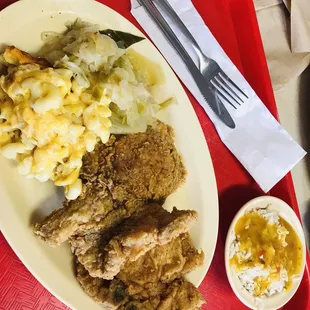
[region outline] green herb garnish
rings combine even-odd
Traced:
[[[108,29],[104,30],[100,30],[99,33],[102,34],[109,36],[109,37],[115,41],[119,48],[126,49],[132,45],[141,41],[145,39],[145,38],[134,35],[130,33],[120,31],[110,30],[112,29]]]

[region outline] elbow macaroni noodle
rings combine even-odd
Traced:
[[[55,69],[51,68],[43,69],[34,64],[10,68],[8,75],[0,77],[0,152],[8,159],[17,160],[19,173],[29,178],[34,178],[42,182],[51,180],[58,186],[64,186],[66,199],[76,199],[82,191],[82,183],[79,178],[79,174],[82,163],[82,158],[86,151],[91,152],[100,139],[104,144],[109,138],[111,123],[110,119],[111,113],[109,108],[110,100],[103,90],[98,91],[98,85],[84,90],[72,79],[73,73],[67,69]]]

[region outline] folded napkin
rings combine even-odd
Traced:
[[[216,60],[221,67],[232,80],[242,89],[246,92],[249,98],[243,105],[236,110],[226,105],[236,124],[236,128],[232,130],[222,123],[208,106],[204,104],[206,112],[214,124],[220,137],[223,142],[243,165],[265,192],[269,191],[305,154],[304,150],[295,142],[270,113],[238,70],[230,60],[218,43],[194,7],[190,0],[168,0],[171,5],[195,38],[206,55]],[[192,78],[181,59],[164,37],[156,25],[136,0],[131,0],[131,13],[150,37],[180,78],[199,102],[203,104],[204,100]],[[162,13],[193,59],[197,64],[197,59],[186,39],[177,27],[164,12],[159,9]]]

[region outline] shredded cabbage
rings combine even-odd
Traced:
[[[46,57],[56,68],[66,68],[71,70],[74,74],[73,78],[82,90],[91,90],[98,89],[98,85],[111,100],[110,108],[112,112],[111,121],[112,122],[111,133],[118,134],[124,134],[145,131],[148,125],[152,124],[157,113],[161,108],[161,103],[165,103],[162,107],[166,106],[169,98],[161,101],[158,100],[161,90],[155,88],[160,84],[164,83],[164,75],[159,66],[155,63],[148,60],[144,57],[130,49],[128,55],[125,54],[126,50],[118,47],[115,41],[108,36],[99,33],[99,26],[84,22],[78,19],[75,22],[67,24],[67,31],[62,34],[51,32],[46,32],[42,34],[42,39],[45,44],[39,55]],[[145,69],[146,65],[150,70]]]

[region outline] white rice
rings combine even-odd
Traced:
[[[258,265],[253,268],[248,268],[246,267],[236,273],[241,283],[246,290],[254,297],[254,293],[256,285],[257,285],[255,280],[259,277],[263,280],[267,278],[270,274],[275,271],[267,266],[262,265]],[[255,297],[255,302],[258,309],[263,309],[263,299],[271,296],[277,293],[281,293],[285,288],[286,281],[288,281],[288,275],[286,269],[282,267],[280,271],[280,279],[276,281],[272,281],[266,290],[262,293],[261,297]],[[268,207],[263,209],[259,209],[248,211],[251,212],[256,212],[262,216],[267,220],[269,224],[278,224],[278,229],[279,239],[283,238],[288,232],[279,222],[279,216],[276,211],[270,210]],[[251,252],[244,250],[240,252],[239,251],[240,242],[238,240],[238,236],[236,236],[231,244],[229,252],[230,259],[236,255],[239,263],[243,263],[247,261],[251,258]],[[283,242],[283,246],[287,246],[286,242]],[[263,255],[261,258],[263,259]]]
[[[263,279],[269,278],[268,277],[272,271],[272,270],[268,268],[264,268],[261,266],[254,266],[256,267],[252,268],[245,269],[237,273],[239,279],[242,284],[247,290],[251,295],[254,295],[255,282],[255,278],[260,277]],[[288,281],[288,276],[287,272],[285,268],[282,268],[280,272],[280,280],[271,282],[268,288],[264,293],[267,297],[271,296],[276,293],[281,292],[282,292],[285,286],[285,282]]]
[[[267,220],[269,224],[279,224],[279,217],[278,213],[273,210],[270,210],[268,206],[266,207],[268,208],[260,209],[256,209],[249,212],[255,212],[257,213],[263,217]]]

